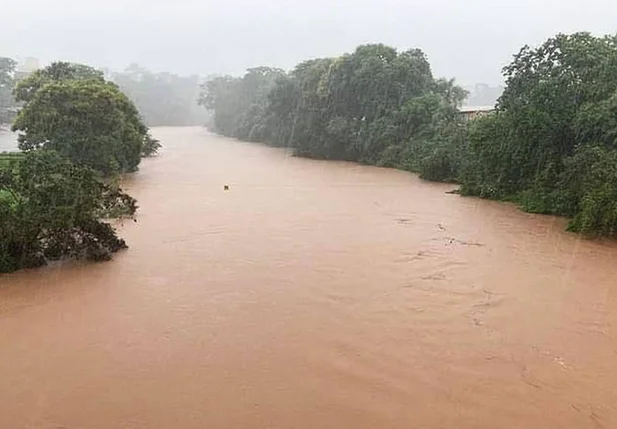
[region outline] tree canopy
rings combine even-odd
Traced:
[[[617,65],[617,36],[594,37],[588,33],[576,33],[571,35],[557,35],[535,49],[525,45],[504,70],[507,87],[499,100],[496,114],[477,120],[470,129],[467,167],[462,177],[463,191],[468,194],[518,200],[524,209],[535,212],[565,215],[573,218],[571,229],[591,234],[616,235],[617,231],[617,163]]]
[[[380,165],[394,166],[420,172],[437,180],[450,180],[457,174],[458,166],[454,153],[459,151],[461,125],[458,120],[457,109],[467,94],[451,80],[435,79],[424,53],[419,48],[401,52],[384,45],[361,45],[352,53],[340,57],[311,60],[298,65],[289,73],[265,67],[250,69],[241,79],[225,76],[210,80],[202,88],[201,104],[214,111],[214,128],[222,134],[247,140],[269,142],[275,145],[294,148],[298,154],[318,158],[351,160]]]
[[[135,107],[128,97],[120,91],[116,84],[105,81],[101,72],[87,66],[68,63],[56,63],[34,73],[20,81],[15,88],[16,97],[24,104],[13,124],[13,131],[19,131],[19,147],[22,152],[0,155],[0,272],[40,266],[50,261],[66,258],[83,258],[100,261],[110,259],[111,254],[126,247],[126,243],[118,237],[113,227],[102,219],[134,215],[138,203],[118,187],[115,179],[119,173],[134,171],[138,166],[141,158],[155,153],[160,146],[160,142],[150,136]]]
[[[42,148],[54,150],[67,157],[74,163],[92,168],[106,175],[135,171],[139,164],[146,145],[150,142],[147,128],[142,122],[135,106],[119,89],[114,83],[106,82],[101,72],[84,65],[65,63],[55,63],[50,66],[33,74],[19,82],[15,90],[17,99],[26,102],[13,123],[13,130],[21,132],[18,139],[20,150],[27,151]]]
[[[86,65],[66,62],[56,62],[43,69],[37,70],[24,79],[18,82],[14,90],[14,94],[17,101],[28,103],[35,97],[37,91],[49,83],[77,80],[89,80],[101,83],[105,81],[102,72],[92,67]]]

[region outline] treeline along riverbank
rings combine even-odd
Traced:
[[[218,76],[203,85],[200,103],[214,112],[213,125],[218,133],[243,140],[293,148],[298,155],[317,158],[347,160],[417,172],[424,179],[459,182],[462,194],[517,202],[523,210],[570,217],[569,229],[592,236],[617,236],[617,49],[617,36],[595,37],[587,33],[557,35],[538,47],[524,46],[503,71],[507,86],[493,114],[467,122],[457,112],[467,93],[452,80],[436,79],[423,52],[417,49],[401,52],[384,45],[366,45],[340,57],[310,60],[300,63],[290,73],[268,67],[250,68],[243,77]]]

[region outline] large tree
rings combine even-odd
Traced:
[[[143,124],[133,103],[118,88],[114,83],[106,82],[100,72],[86,66],[63,63],[55,63],[49,67],[35,73],[18,84],[16,90],[17,98],[27,102],[13,123],[13,131],[19,131],[19,146],[21,150],[29,151],[41,148],[55,150],[67,157],[74,163],[92,168],[106,175],[129,172],[136,170],[144,153],[152,140],[148,135],[147,127]]]
[[[28,103],[34,98],[38,90],[50,83],[74,80],[86,80],[95,81],[101,83],[105,81],[102,71],[86,65],[66,62],[55,62],[48,66],[34,72],[25,78],[19,81],[14,90],[14,94],[17,101]]]
[[[24,105],[13,125],[13,130],[19,131],[19,147],[23,152],[0,156],[0,272],[42,265],[51,260],[74,257],[101,260],[110,259],[112,253],[126,247],[125,242],[117,236],[112,226],[100,220],[134,214],[137,208],[136,201],[121,190],[113,179],[116,174],[135,170],[142,157],[156,152],[160,144],[148,134],[133,103],[113,83],[105,81],[101,72],[86,66],[67,63],[55,63],[22,80],[15,89],[16,96]]]

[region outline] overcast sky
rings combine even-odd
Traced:
[[[427,52],[436,76],[454,77],[462,84],[481,82],[496,84],[501,82],[500,69],[524,43],[535,44],[556,33],[587,30],[597,34],[617,32],[617,0],[306,0],[0,0],[0,56],[37,57],[44,62],[61,59],[120,69],[134,61],[156,71],[169,71],[182,74],[241,73],[245,68],[260,65],[271,65],[288,69],[298,62],[308,58],[337,55],[364,43],[382,42],[402,49],[418,47]]]

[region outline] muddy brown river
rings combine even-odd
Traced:
[[[509,205],[446,194],[454,186],[428,183],[402,171],[289,157],[284,151],[214,136],[200,128],[163,128],[154,130],[165,146],[160,157],[146,161],[127,185],[141,205],[137,223],[127,222],[120,231],[132,247],[109,263],[54,266],[0,277],[0,428],[85,429],[188,429],[441,428],[445,429],[550,428],[617,428],[617,245],[591,242],[565,232],[563,219],[526,214]]]

